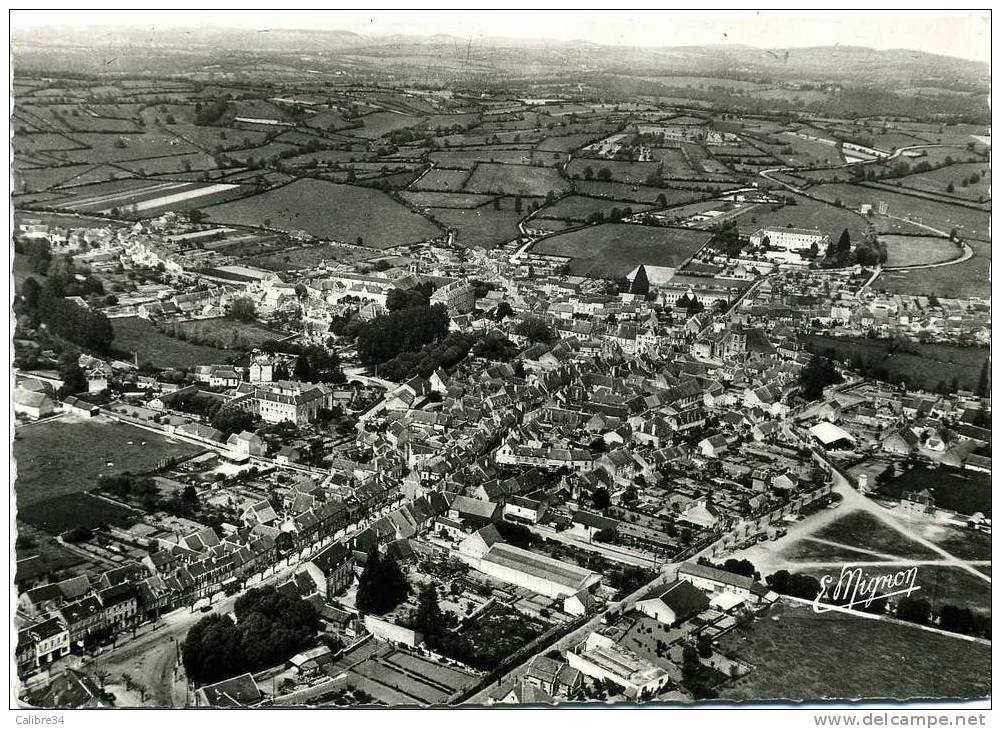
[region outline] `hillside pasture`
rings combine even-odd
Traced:
[[[203,209],[214,222],[272,228],[288,232],[302,231],[321,239],[355,243],[360,238],[365,245],[381,249],[414,243],[436,237],[441,231],[430,221],[378,190],[306,178],[247,198]]]

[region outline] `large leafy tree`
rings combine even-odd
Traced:
[[[400,604],[410,594],[411,589],[404,575],[395,560],[391,556],[382,557],[374,545],[369,551],[362,574],[359,579],[359,585],[356,597],[356,606],[360,611],[380,615],[387,613]]]

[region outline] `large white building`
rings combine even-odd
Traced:
[[[450,315],[465,313],[473,310],[475,303],[475,289],[468,281],[460,280],[455,280],[435,290],[430,298],[430,305],[441,304],[446,306]]]
[[[767,237],[770,247],[782,248],[791,251],[809,250],[814,243],[822,252],[830,240],[828,236],[816,229],[788,228],[761,228],[750,235],[750,243],[755,246],[760,246]]]

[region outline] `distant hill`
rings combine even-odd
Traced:
[[[537,39],[478,38],[471,41],[443,34],[428,36],[367,36],[347,31],[330,30],[248,29],[211,27],[169,28],[136,26],[87,28],[49,27],[11,32],[15,58],[30,58],[32,66],[47,48],[55,50],[63,65],[79,55],[78,71],[100,71],[92,56],[95,49],[107,54],[119,48],[152,50],[150,58],[133,58],[136,64],[151,63],[153,56],[163,55],[182,65],[205,61],[189,56],[197,52],[218,59],[230,53],[266,53],[278,56],[320,54],[320,59],[335,63],[341,57],[405,62],[409,55],[422,62],[458,63],[457,73],[481,74],[492,70],[500,73],[539,74],[571,72],[594,72],[641,76],[658,75],[702,75],[726,78],[841,82],[859,86],[894,87],[940,83],[987,88],[990,67],[983,63],[907,49],[879,50],[855,46],[764,49],[740,45],[657,47],[607,46],[581,41],[572,42]]]

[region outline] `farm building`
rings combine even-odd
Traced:
[[[598,573],[498,541],[480,539],[477,533],[463,542],[460,552],[463,558],[471,567],[499,580],[525,588],[554,599],[571,596],[582,590],[589,590],[600,584],[603,577]],[[471,540],[478,540],[479,550],[473,543],[467,544]]]

